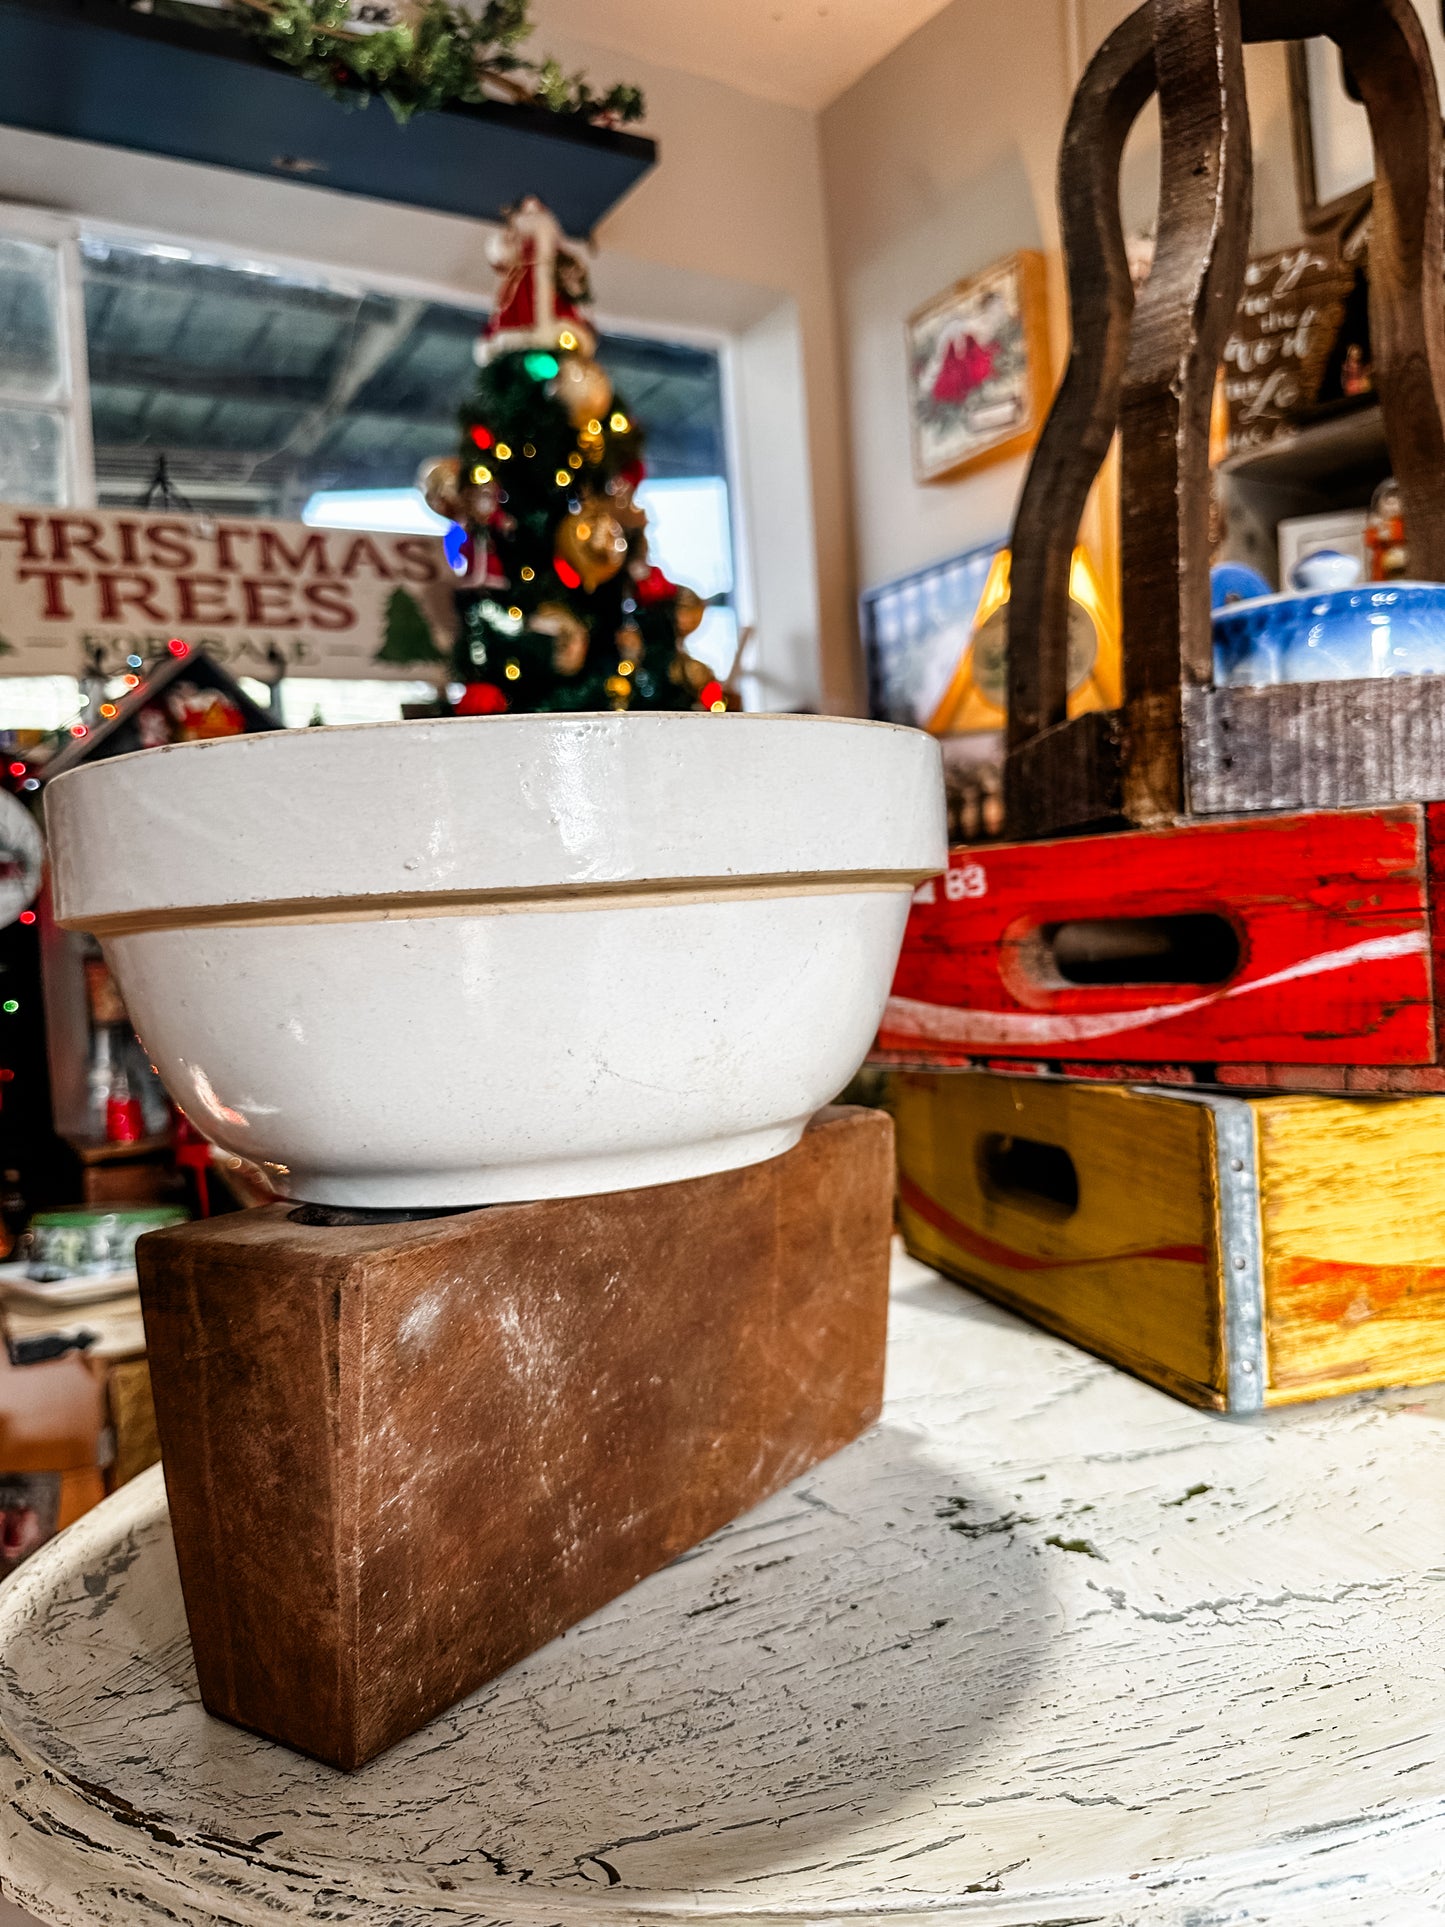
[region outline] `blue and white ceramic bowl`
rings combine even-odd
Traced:
[[[1275,595],[1230,604],[1214,613],[1213,626],[1216,683],[1241,686],[1445,672],[1445,584],[1391,581],[1361,584],[1325,592]]]

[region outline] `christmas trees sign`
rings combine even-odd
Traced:
[[[588,297],[586,270],[547,209],[530,197],[513,215],[493,257],[504,276],[494,313],[477,347],[479,371],[474,394],[462,412],[461,453],[426,465],[420,480],[430,506],[453,522],[446,547],[458,580],[460,617],[456,672],[464,687],[459,713],[556,710],[726,708],[728,699],[711,670],[681,646],[702,620],[704,605],[696,594],[669,581],[648,558],[645,514],[635,497],[644,473],[641,431],[594,357],[597,338],[583,310]]]

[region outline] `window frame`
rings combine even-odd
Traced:
[[[56,401],[38,401],[34,395],[14,392],[7,387],[0,357],[0,407],[27,408],[57,416],[62,424],[65,466],[62,506],[94,507],[96,499],[84,303],[80,264],[80,242],[83,223],[78,219],[19,204],[6,204],[0,211],[0,236],[55,247],[59,271],[57,330],[62,392]]]
[[[86,475],[90,492],[83,506],[95,505],[93,453],[91,448],[88,366],[80,276],[80,244],[84,235],[120,246],[184,248],[203,260],[254,272],[273,272],[324,285],[353,298],[369,294],[402,299],[418,299],[464,309],[476,307],[484,298],[475,290],[444,281],[369,270],[363,273],[300,255],[246,248],[127,223],[79,217],[60,222],[36,209],[25,213],[71,232],[70,267],[78,308],[79,367],[83,378]],[[756,624],[756,605],[740,468],[742,423],[735,341],[726,331],[679,323],[659,323],[594,305],[593,318],[599,332],[706,349],[718,356],[724,457],[723,477],[727,490],[733,565],[732,604],[741,638]],[[479,236],[496,231],[486,224],[477,224]]]

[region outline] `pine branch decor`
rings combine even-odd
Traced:
[[[611,126],[640,120],[646,107],[639,88],[623,82],[597,94],[581,72],[568,75],[554,59],[531,60],[517,50],[533,31],[529,0],[490,0],[477,14],[448,0],[391,0],[389,25],[357,26],[351,0],[230,0],[224,8],[178,0],[153,0],[153,12],[215,28],[219,23],[244,32],[268,54],[346,105],[365,105],[379,95],[402,124],[416,114],[456,103],[475,104],[491,98],[541,106],[554,113]]]

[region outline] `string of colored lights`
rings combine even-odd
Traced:
[[[78,712],[75,718],[47,732],[25,752],[17,752],[6,766],[6,774],[13,789],[21,793],[34,793],[41,788],[45,766],[66,740],[85,740],[92,732],[93,725]],[[146,681],[144,657],[131,652],[126,658],[126,670],[117,679],[127,693],[122,703]],[[181,638],[173,637],[166,642],[166,655],[172,659],[183,659],[190,654],[191,645]],[[119,715],[121,704],[106,698],[97,705],[97,714],[105,722]],[[88,708],[90,699],[82,695],[81,710]]]

